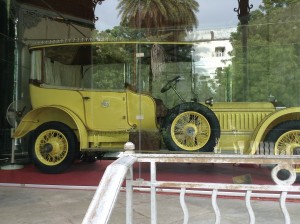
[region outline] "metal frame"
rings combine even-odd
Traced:
[[[217,196],[244,197],[249,216],[249,223],[255,223],[255,216],[251,204],[251,198],[257,197],[262,198],[275,198],[279,199],[280,205],[286,224],[292,223],[286,206],[286,199],[300,199],[300,186],[292,186],[297,176],[291,165],[300,164],[300,156],[286,156],[240,155],[202,154],[136,154],[131,151],[122,155],[117,161],[108,166],[82,223],[108,223],[110,214],[113,209],[118,193],[122,189],[121,184],[126,178],[126,223],[129,224],[133,223],[133,208],[132,204],[134,191],[145,191],[151,193],[151,224],[157,224],[157,205],[156,196],[157,192],[164,193],[178,193],[180,196],[180,202],[184,216],[184,223],[188,223],[189,215],[187,207],[185,203],[185,195],[211,195],[212,206],[215,212],[215,224],[221,223],[221,213],[218,207],[217,202]],[[208,183],[165,181],[157,181],[156,176],[156,163],[223,163],[266,164],[279,164],[273,170],[272,177],[277,185],[234,184]],[[143,162],[150,163],[151,174],[150,181],[140,180],[141,179],[133,180],[133,165],[137,162]],[[289,180],[281,180],[277,181],[277,172],[282,169],[288,169],[291,174]]]

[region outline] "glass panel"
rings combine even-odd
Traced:
[[[1,94],[0,107],[1,108],[0,113],[1,117],[0,122],[0,157],[6,158],[10,158],[12,147],[12,140],[11,135],[12,131],[24,116],[26,112],[30,110],[30,101],[28,88],[29,72],[30,72],[29,59],[30,59],[27,46],[26,47],[20,42],[0,33],[0,44],[1,48],[0,59],[0,68],[1,72],[0,85]],[[13,143],[17,145],[15,153],[16,157],[25,156],[27,155],[26,137]]]
[[[0,93],[1,98],[0,103],[0,116],[1,114],[0,123],[0,156],[3,158],[8,157],[11,151],[11,142],[12,142],[10,137],[11,127],[6,118],[7,110],[8,107],[12,101],[13,95],[13,83],[14,79],[12,75],[14,70],[14,57],[13,51],[8,51],[9,47],[13,49],[14,47],[14,42],[11,38],[4,34],[0,33],[0,69],[1,73],[0,78],[0,87],[1,95]]]
[[[299,93],[298,89],[299,75],[299,35],[297,35],[299,22],[299,3],[286,1],[274,3],[259,0],[249,1],[197,1],[173,2],[173,15],[185,15],[185,17],[174,18],[167,11],[164,15],[162,7],[157,6],[155,12],[150,8],[154,2],[147,3],[137,0],[134,5],[130,5],[125,1],[115,1],[99,6],[96,11],[99,20],[96,24],[100,36],[107,38],[118,38],[122,40],[139,40],[137,52],[142,53],[143,57],[137,59],[137,91],[146,92],[156,99],[160,99],[164,106],[171,109],[184,102],[198,102],[210,104],[212,97],[215,103],[213,107],[209,106],[216,114],[221,124],[221,133],[220,148],[234,150],[239,141],[243,141],[244,148],[250,147],[249,139],[253,130],[258,124],[249,120],[248,116],[258,117],[257,123],[267,114],[276,109],[269,101],[279,108],[299,105]],[[180,77],[168,91],[161,92],[162,86],[179,75]],[[237,137],[227,136],[226,131],[239,130],[243,136]],[[235,115],[217,113],[218,108],[231,108],[231,113]],[[249,102],[249,104],[219,104],[222,102]],[[261,108],[268,108],[266,114],[260,114]],[[170,2],[165,1],[161,4],[166,8],[172,5],[165,6]],[[231,120],[238,116],[242,123]],[[256,110],[252,116],[247,114],[252,110]],[[238,113],[233,110],[242,110],[246,112]],[[228,137],[228,142],[224,142],[224,136]],[[142,142],[147,140],[141,135]],[[104,16],[110,11],[110,17]],[[186,8],[178,7],[187,4]],[[166,147],[163,142],[161,149]],[[250,125],[243,125],[244,121]]]
[[[23,99],[31,104],[34,109],[47,105],[59,105],[67,108],[78,117],[77,123],[68,118],[65,123],[79,136],[76,124],[80,121],[83,127],[87,127],[83,147],[94,152],[118,151],[122,150],[125,142],[130,141],[135,143],[137,151],[199,153],[204,152],[232,152],[255,153],[261,145],[273,141],[272,132],[282,122],[299,120],[299,69],[300,43],[299,39],[300,5],[299,1],[228,0],[198,1],[194,0],[182,1],[139,1],[109,0],[96,7],[97,20],[91,38],[68,40],[51,40],[51,46],[47,46],[44,40],[41,48],[31,48],[31,62],[27,60],[29,53],[23,45],[18,46],[17,64],[13,57],[14,51],[7,52],[9,60],[1,58],[1,67],[9,66],[8,71],[16,76],[9,76],[10,88],[15,90],[7,99]],[[33,94],[29,98],[29,89],[25,81],[28,77],[31,64],[31,78],[40,81],[44,85],[31,85]],[[43,28],[42,24],[38,20],[31,24],[35,32]],[[262,125],[272,114],[279,111],[285,115],[281,117],[272,116],[268,122]],[[15,49],[14,40],[8,38],[4,42],[12,45],[11,49]],[[14,79],[18,78],[18,86],[13,88]],[[287,107],[298,107],[293,109],[280,110]],[[62,113],[52,119],[61,119]],[[300,129],[300,125],[287,128]],[[70,31],[68,37],[73,37]]]
[[[41,77],[42,67],[42,51],[40,50],[36,50],[38,51],[33,51],[31,54],[31,74],[30,78],[34,80],[41,81],[42,81],[42,75]]]

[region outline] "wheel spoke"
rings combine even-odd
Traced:
[[[54,165],[58,164],[62,161],[63,161],[67,154],[68,150],[68,143],[64,135],[60,132],[56,130],[47,130],[40,134],[40,135],[36,142],[37,145],[38,143],[38,150],[36,150],[36,153],[42,162],[48,165]],[[52,148],[53,149],[49,152],[45,151],[45,148],[44,150],[46,144],[50,144]]]
[[[181,114],[180,114],[174,121],[172,125],[172,132],[174,139],[175,142],[182,148],[186,150],[196,150],[202,147],[206,144],[209,139],[210,135],[210,126],[208,122],[205,117],[200,114],[196,112],[185,112]]]
[[[190,147],[194,147],[198,145],[198,141],[197,138],[193,137],[186,137],[186,146]]]
[[[280,137],[276,143],[275,152],[276,154],[283,155],[289,155],[293,154],[293,149],[296,147],[300,147],[300,136],[299,131],[295,130],[296,131],[290,131],[285,133]]]

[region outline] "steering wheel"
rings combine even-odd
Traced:
[[[181,76],[178,76],[170,80],[162,87],[161,92],[162,93],[166,92],[167,91],[175,84],[179,81],[183,79],[182,78]]]

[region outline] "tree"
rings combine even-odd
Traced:
[[[183,40],[186,34],[186,31],[191,30],[199,24],[195,13],[198,11],[199,5],[196,0],[146,0],[142,1],[130,0],[120,0],[119,4],[117,7],[121,16],[121,26],[132,28],[138,30],[142,35],[136,39],[140,40],[143,34],[146,36],[147,40],[160,41],[178,41]],[[176,46],[170,49],[164,49],[164,47],[154,44],[152,46],[150,58],[143,58],[144,63],[148,63],[150,67],[148,77],[150,78],[142,81],[149,83],[148,90],[152,94],[154,80],[163,74],[163,70],[165,61],[165,56],[166,50],[172,58],[171,61],[177,61],[178,50]],[[184,52],[190,52],[190,47],[186,47],[188,50]],[[133,77],[137,77],[135,73]],[[134,87],[135,83],[133,83]]]
[[[243,66],[244,66],[242,57],[243,51],[241,32],[241,27],[239,26],[237,32],[231,35],[231,40],[233,47],[232,73],[233,85],[233,99],[237,101],[244,101],[243,94],[244,88],[242,79],[246,76],[248,80],[248,101],[265,101],[274,97],[278,99],[280,106],[288,106],[299,105],[300,64],[299,60],[300,54],[300,33],[298,28],[300,24],[300,5],[299,1],[287,0],[264,0],[259,9],[251,13],[248,29],[247,64],[247,74],[244,74]]]
[[[146,0],[142,1],[130,0],[121,0],[117,8],[121,16],[121,24],[132,28],[147,29],[148,36],[155,36],[160,35],[160,37],[164,36],[167,40],[178,39],[179,38],[178,34],[184,31],[191,30],[198,25],[198,21],[195,13],[198,12],[199,5],[196,0],[187,0],[183,1],[179,0]]]
[[[260,10],[265,12],[274,11],[274,9],[280,8],[289,7],[293,5],[299,1],[297,0],[263,0],[263,5],[260,6]]]

